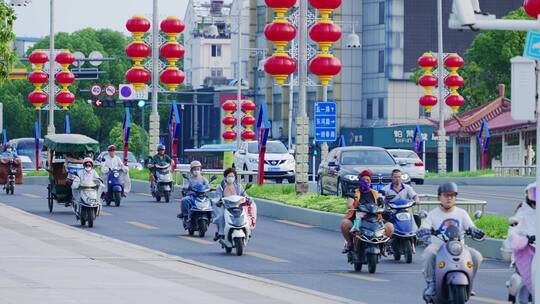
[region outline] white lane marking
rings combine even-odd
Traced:
[[[388,282],[388,280],[377,278],[371,276],[358,274],[352,273],[335,273],[335,275],[341,276],[349,278],[364,280],[370,282]]]
[[[152,195],[147,193],[137,193],[135,194],[145,196],[152,197]]]
[[[215,243],[204,239],[194,237],[184,236],[179,236],[180,238],[197,243],[201,244],[208,245],[214,244]]]
[[[469,298],[471,302],[478,302],[492,304],[507,304],[510,302],[484,297],[477,296],[473,296]]]
[[[21,195],[26,197],[33,198],[40,198],[42,197],[37,195],[26,193],[22,193]]]
[[[101,212],[100,210],[100,216],[110,216],[113,214],[102,210]]]
[[[289,261],[287,260],[272,256],[261,253],[249,251],[249,252],[244,253],[247,255],[262,259],[278,263],[289,263]]]
[[[160,228],[153,226],[145,224],[140,222],[134,221],[128,221],[127,223],[131,224],[132,225],[137,226],[137,227],[149,230],[155,230]]]
[[[306,224],[304,224],[292,221],[286,220],[276,220],[276,221],[281,223],[295,226],[303,228],[313,228],[314,226]]]

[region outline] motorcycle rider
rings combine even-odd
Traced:
[[[181,204],[181,213],[177,215],[178,218],[182,218],[187,219],[192,198],[192,189],[195,185],[200,184],[209,185],[208,181],[202,174],[202,164],[198,161],[195,160],[190,163],[190,175],[187,184],[185,184],[183,188],[185,195],[182,199]]]
[[[72,187],[73,198],[78,210],[80,201],[80,190],[79,188],[80,184],[84,184],[86,182],[98,182],[98,196],[96,197],[101,197],[102,192],[104,187],[102,182],[96,171],[94,169],[94,163],[92,159],[87,157],[83,160],[83,164],[84,170],[77,171],[77,175],[79,178],[79,183],[77,184],[74,183]]]
[[[155,166],[164,163],[166,163],[170,165],[172,164],[172,160],[169,156],[165,154],[165,146],[161,144],[160,143],[157,147],[157,154],[150,158],[149,165],[150,173],[151,171],[150,177],[151,189],[155,190],[156,170]]]
[[[370,204],[372,203],[379,204],[378,200],[378,191],[371,189],[371,181],[372,173],[368,170],[364,170],[359,175],[359,188],[355,189],[355,193],[354,197],[349,197],[347,200],[347,206],[349,210],[342,221],[341,227],[341,231],[346,243],[342,251],[344,254],[351,250],[353,241],[352,239],[351,232],[359,230],[361,223],[361,218],[356,218],[356,212],[355,210],[358,206],[358,204]],[[394,229],[392,223],[385,223],[385,236],[391,237]]]
[[[238,181],[237,176],[237,171],[233,168],[229,168],[224,171],[224,178],[219,186],[216,190],[216,195],[220,198],[236,195],[244,195],[244,189],[240,182]],[[214,239],[216,241],[221,238],[224,238],[224,228],[225,224],[224,215],[224,207],[220,201],[214,208],[213,222],[216,226],[216,233]]]
[[[390,201],[392,202],[401,199],[408,201],[413,201],[417,204],[421,203],[419,197],[412,187],[412,186],[402,183],[402,173],[400,169],[394,169],[391,174],[392,182],[384,187],[383,187],[382,191],[385,196],[394,196]],[[420,227],[421,221],[418,215],[414,214],[413,216],[415,220],[416,225]]]
[[[17,158],[18,156],[17,152],[16,152],[10,144],[9,143],[6,147],[5,151],[2,153],[2,157],[7,158]]]
[[[125,193],[129,193],[130,187],[129,173],[129,168],[125,165],[122,159],[116,155],[116,149],[115,145],[109,145],[107,149],[108,154],[104,156],[102,162],[102,166],[101,164],[103,174],[102,179],[104,181],[108,181],[108,175],[111,170],[115,168],[119,168],[120,170],[124,172],[121,179],[123,186],[124,192],[123,190],[122,196],[125,197]],[[108,187],[104,187],[104,194],[106,194],[108,190]]]
[[[427,244],[429,243],[432,230],[442,230],[451,221],[459,227],[461,233],[464,234],[466,230],[470,229],[471,235],[475,238],[483,238],[485,234],[481,229],[477,228],[466,211],[463,209],[456,207],[456,199],[458,192],[458,188],[455,183],[452,182],[443,184],[438,187],[438,199],[440,203],[439,207],[430,211],[418,231],[417,236],[422,239]],[[439,248],[443,245],[443,241],[435,237],[431,237],[431,243],[426,248],[423,253],[424,261],[423,272],[427,285],[423,295],[435,295],[435,270],[436,258]],[[473,248],[469,247],[473,265],[473,271],[475,276],[483,259],[481,254]]]

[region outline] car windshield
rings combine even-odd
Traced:
[[[288,153],[288,151],[284,144],[280,142],[276,142],[268,141],[267,144],[266,153],[272,153],[281,154]],[[248,153],[253,154],[257,154],[258,152],[258,143],[256,142],[252,142],[248,144]]]
[[[26,155],[30,157],[31,159],[35,158],[35,145],[34,140],[21,140],[16,144],[16,148],[17,154],[22,155]],[[39,149],[41,150],[43,146],[43,142],[41,140]]]
[[[341,154],[341,159],[340,163],[343,165],[386,165],[391,166],[395,165],[395,162],[390,155],[386,151],[374,150],[360,150],[358,151],[346,151]]]
[[[133,163],[137,162],[137,161],[133,153],[132,152],[128,152],[128,161],[129,163]],[[122,159],[123,159],[123,151],[117,151],[115,155]]]
[[[392,156],[396,158],[411,158],[415,159],[419,158],[417,154],[411,151],[391,151]]]

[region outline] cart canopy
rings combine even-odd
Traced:
[[[49,135],[45,137],[44,148],[54,151],[58,153],[67,153],[78,152],[82,153],[87,152],[92,152],[96,155],[99,151],[99,143],[95,140],[91,138],[84,135],[78,134],[57,134],[53,135]]]

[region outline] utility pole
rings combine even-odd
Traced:
[[[49,121],[48,125],[47,134],[50,135],[55,134],[54,117],[55,91],[55,79],[54,75],[55,71],[55,64],[54,51],[55,47],[54,32],[54,0],[50,0],[50,35],[49,58],[49,117]]]
[[[242,37],[241,24],[241,12],[242,2],[239,0],[238,3],[238,7],[237,24],[238,28],[237,32],[238,36],[237,47],[237,58],[238,62],[237,67],[237,100],[236,123],[236,129],[237,127],[236,134],[237,132],[236,141],[236,146],[239,150],[241,139],[241,112],[242,114],[241,105],[241,66],[242,68],[241,59],[241,48],[242,44],[241,41]]]
[[[438,173],[446,173],[446,135],[444,123],[445,120],[444,115],[443,95],[444,87],[444,70],[443,59],[444,61],[443,52],[443,27],[442,4],[442,0],[437,0],[438,28],[438,65],[437,69],[438,73],[438,90],[439,116],[438,146]]]
[[[152,107],[150,116],[149,131],[149,151],[150,155],[157,153],[156,149],[159,142],[159,124],[160,120],[158,110],[159,70],[158,71],[159,63],[159,35],[158,12],[158,0],[153,0],[152,30],[152,95],[151,93]]]

